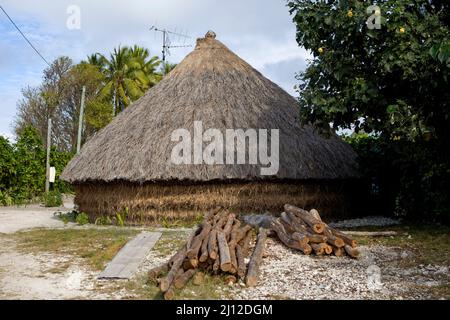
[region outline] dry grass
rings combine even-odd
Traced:
[[[39,229],[30,231],[17,233],[12,236],[17,242],[17,248],[20,250],[37,254],[44,252],[48,252],[53,254],[70,255],[85,260],[87,264],[91,269],[99,271],[103,269],[106,265],[126,243],[131,238],[139,232],[135,230],[112,228],[106,229],[65,229],[59,230]],[[61,272],[68,267],[67,264],[54,267],[56,268],[49,272]]]
[[[119,213],[128,212],[126,218],[128,222],[144,224],[158,222],[182,220],[191,220],[198,221],[204,213],[216,207],[221,206],[238,213],[267,212],[280,213],[283,209],[283,205],[288,203],[305,208],[315,207],[326,217],[331,214],[343,216],[346,209],[346,201],[345,197],[347,185],[341,182],[326,184],[302,183],[258,183],[254,182],[240,183],[219,183],[174,185],[150,183],[141,185],[122,182],[124,183],[80,184],[75,186],[76,192],[75,203],[79,206],[79,210],[88,214],[92,221],[103,216],[113,217]]]

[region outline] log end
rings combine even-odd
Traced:
[[[164,292],[168,291],[170,285],[169,281],[165,278],[163,278],[162,280],[161,278],[160,285],[160,289],[163,293]]]
[[[358,258],[360,254],[359,250],[348,245],[345,245],[345,250],[350,257],[354,258]]]
[[[232,264],[230,263],[225,263],[220,265],[220,269],[224,272],[229,272],[231,270],[232,266]]]
[[[167,290],[164,294],[164,299],[167,300],[171,300],[173,299],[175,295],[173,290],[171,289],[169,290]]]
[[[339,248],[344,247],[345,245],[345,241],[344,243],[343,239],[339,238],[336,238],[333,244],[335,246]]]
[[[246,281],[246,286],[249,287],[253,287],[257,285],[257,281],[258,281],[256,277],[253,277],[247,276]]]

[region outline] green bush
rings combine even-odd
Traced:
[[[79,225],[84,225],[89,223],[89,218],[87,214],[83,212],[80,212],[82,213],[77,214],[75,220]]]
[[[41,197],[41,200],[45,207],[59,207],[63,205],[62,196],[62,194],[58,191],[50,191],[47,193],[43,193]]]
[[[45,186],[45,176],[46,154],[44,146],[36,129],[29,127],[22,130],[17,142],[13,144],[3,137],[0,137],[0,205],[7,205],[26,203],[37,197],[41,197],[46,204],[48,195],[43,195]],[[52,187],[55,192],[66,193],[71,191],[70,186],[58,178],[64,168],[74,154],[58,151],[53,147],[50,154],[50,165],[55,167],[56,171],[56,177],[55,182]]]

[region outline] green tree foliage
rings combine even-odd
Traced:
[[[39,134],[35,128],[31,127],[26,127],[22,131],[16,144],[12,144],[6,139],[0,136],[0,204],[7,205],[15,203],[24,203],[31,199],[39,196],[44,192],[45,182],[45,151]],[[51,166],[55,166],[56,172],[56,181],[53,187],[54,190],[60,192],[67,192],[70,190],[68,185],[58,179],[59,176],[72,155],[64,152],[59,152],[54,148],[52,149],[50,162]]]
[[[14,125],[16,135],[20,135],[23,130],[29,126],[36,128],[42,140],[46,142],[48,118],[52,118],[52,143],[59,151],[74,152],[76,149],[82,87],[86,86],[85,115],[82,136],[82,144],[91,135],[108,124],[112,118],[132,102],[139,98],[151,87],[160,81],[162,77],[158,70],[161,61],[155,56],[150,56],[149,50],[138,46],[132,47],[120,47],[114,50],[109,60],[100,54],[94,54],[88,57],[87,61],[75,65],[69,57],[58,57],[44,72],[42,84],[36,87],[27,87],[22,90],[23,97],[18,104],[18,113]]]
[[[94,66],[86,64],[73,65],[72,61],[67,57],[60,57],[53,62],[51,66],[44,71],[44,80],[40,86],[33,88],[28,87],[23,90],[23,96],[18,106],[18,112],[14,126],[17,135],[21,135],[22,131],[30,126],[34,127],[38,132],[42,140],[46,142],[48,118],[52,118],[52,145],[56,146],[58,150],[72,152],[76,150],[82,86],[86,86],[86,113],[92,113],[90,109],[95,110],[98,104],[103,103],[98,97],[104,78],[103,74]],[[86,121],[82,141],[95,132],[98,127]]]
[[[97,67],[105,75],[105,81],[102,89],[100,95],[102,99],[109,99],[113,106],[113,114],[115,115],[124,110],[129,104],[142,96],[148,88],[150,88],[161,80],[161,75],[156,71],[161,61],[155,56],[151,57],[148,50],[139,46],[129,47],[117,47],[110,55],[109,59],[98,53],[88,57],[88,63]],[[102,106],[99,106],[98,110],[103,110]]]
[[[390,0],[378,1],[379,11],[367,10],[373,1],[341,0],[295,0],[288,3],[296,25],[298,44],[313,52],[313,58],[306,70],[297,76],[300,81],[299,90],[300,116],[303,122],[309,122],[326,131],[331,127],[338,129],[350,128],[358,132],[362,130],[377,138],[358,138],[353,144],[357,150],[364,153],[361,144],[368,143],[379,151],[378,156],[372,153],[374,157],[384,161],[383,170],[398,170],[388,184],[398,187],[394,190],[389,190],[399,213],[412,215],[429,213],[445,215],[449,214],[450,142],[450,94],[448,78],[450,67],[450,29],[449,2],[436,0]],[[365,24],[371,16],[380,14],[381,29],[371,29]],[[365,172],[381,164],[370,161],[366,161]],[[392,158],[382,156],[387,153]]]

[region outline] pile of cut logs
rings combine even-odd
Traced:
[[[205,215],[204,220],[190,236],[185,245],[166,263],[149,271],[149,279],[159,282],[159,288],[164,294],[164,299],[173,299],[175,289],[183,288],[192,277],[195,284],[200,285],[203,281],[204,273],[214,274],[225,273],[227,283],[235,283],[238,278],[244,279],[246,275],[250,282],[256,284],[259,264],[254,268],[251,262],[247,265],[244,260],[250,255],[250,244],[253,237],[253,228],[237,219],[235,214],[220,208]],[[260,253],[253,252],[252,261],[261,260],[264,246],[260,244]],[[164,277],[158,278],[166,273]]]
[[[341,256],[347,254],[353,258],[357,258],[359,254],[356,241],[344,233],[329,226],[323,222],[317,210],[313,209],[309,211],[287,204],[284,207],[284,211],[279,218],[272,219],[270,223],[270,229],[274,231],[282,243],[291,248],[299,250],[308,255],[313,252],[317,255],[328,255],[333,254],[337,256]]]
[[[305,255],[313,252],[317,255],[333,254],[340,257],[346,253],[350,256],[355,258],[360,254],[356,248],[356,241],[339,231],[330,227],[322,221],[317,210],[307,211],[291,205],[285,205],[285,210],[280,217],[270,219],[269,229],[259,228],[256,242],[252,253],[250,248],[254,233],[253,227],[238,220],[235,214],[231,213],[224,209],[218,208],[206,214],[203,221],[191,235],[185,244],[165,263],[149,271],[150,280],[157,282],[165,299],[172,299],[174,295],[174,289],[182,289],[193,277],[193,284],[202,285],[205,273],[214,274],[223,274],[228,285],[234,283],[239,279],[245,280],[246,286],[256,286],[258,279],[259,269],[262,259],[267,236],[272,230],[285,246],[302,251]],[[249,262],[244,261],[249,258]]]

